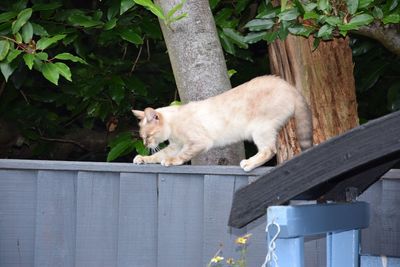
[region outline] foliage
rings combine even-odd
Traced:
[[[373,23],[385,25],[390,24],[396,24],[400,22],[400,6],[397,0],[384,1],[376,0],[351,0],[341,1],[315,0],[311,1],[301,0],[296,0],[290,1],[284,0],[280,1],[280,5],[276,6],[269,0],[261,1],[261,4],[257,4],[253,1],[238,1],[234,7],[224,4],[224,2],[219,0],[210,0],[211,7],[217,11],[215,17],[223,47],[228,53],[235,54],[235,48],[242,48],[247,49],[249,44],[253,44],[262,40],[270,43],[278,38],[283,40],[290,34],[308,37],[312,35],[316,38],[315,45],[316,47],[321,40],[327,40],[341,36],[345,36],[350,32]]]
[[[132,107],[141,108],[151,105],[164,105],[174,100],[174,82],[158,21],[140,6],[132,2],[115,0],[95,1],[88,3],[71,0],[67,1],[22,0],[18,1],[5,0],[0,2],[0,68],[5,79],[0,89],[0,119],[10,122],[16,125],[22,135],[24,145],[32,147],[35,155],[52,154],[52,146],[47,140],[55,138],[59,139],[66,135],[85,129],[105,132],[105,136],[113,136],[112,130],[125,131],[137,124],[130,112]],[[136,151],[144,151],[133,139],[129,146],[126,142],[125,152],[135,147]],[[119,121],[115,127],[108,127],[112,121]],[[122,150],[123,144],[116,148],[111,142],[109,147]],[[116,155],[112,152],[108,159],[115,159]],[[66,79],[61,81],[60,76]]]

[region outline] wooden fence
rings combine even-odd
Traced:
[[[136,166],[132,164],[65,162],[15,160],[0,160],[0,267],[60,267],[64,266],[105,267],[121,266],[138,267],[204,267],[223,243],[222,250],[225,257],[238,257],[237,245],[233,243],[237,237],[248,232],[252,233],[247,257],[248,267],[261,266],[266,253],[265,228],[265,218],[261,218],[242,230],[227,227],[233,192],[265,172],[268,168],[259,168],[250,174],[244,173],[239,167],[215,166],[196,166],[164,167],[156,165],[146,166]],[[372,220],[374,226],[365,232],[367,242],[362,245],[372,253],[390,251],[390,256],[400,256],[399,242],[400,238],[399,211],[400,193],[400,178],[400,171],[391,171],[388,180],[391,185],[384,189],[386,181],[376,184],[364,194],[364,200],[372,202],[374,211],[387,217]],[[324,257],[319,240],[306,243],[306,266],[321,266]],[[387,205],[383,210],[381,204]]]

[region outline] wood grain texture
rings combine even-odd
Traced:
[[[56,266],[63,267],[73,267],[75,262],[76,212],[76,184],[77,172],[59,171],[39,171],[37,181],[37,196],[36,219],[35,250],[35,266],[48,267],[52,267]]]
[[[306,38],[290,35],[283,41],[277,40],[269,46],[269,55],[271,72],[283,78],[296,87],[305,97],[311,109],[313,116],[313,134],[314,144],[318,144],[332,137],[342,133],[357,126],[358,124],[357,105],[353,72],[352,52],[349,45],[349,39],[337,38],[330,41],[320,43],[317,49],[313,48],[314,38]],[[290,120],[286,127],[282,130],[279,136],[277,158],[279,163],[283,162],[291,158],[296,154],[300,153],[300,149],[296,141],[295,126],[294,120]]]
[[[396,112],[372,121],[339,136],[331,139],[309,150],[277,167],[269,173],[246,187],[236,192],[232,207],[229,224],[234,227],[242,227],[261,216],[265,214],[266,208],[271,205],[279,205],[323,183],[343,181],[362,171],[395,159],[400,158],[400,112]],[[321,196],[326,192],[320,192]]]
[[[34,256],[36,209],[36,183],[37,172],[33,170],[29,171],[25,170],[18,171],[0,170],[0,266],[19,267],[30,267],[34,266]]]
[[[121,173],[120,180],[119,218],[118,222],[119,226],[118,231],[118,267],[147,266],[157,266],[157,234],[158,216],[157,211],[158,207],[157,190],[157,180],[158,176],[155,174],[133,173]]]

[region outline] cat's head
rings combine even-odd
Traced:
[[[139,124],[140,128],[139,132],[140,136],[143,140],[144,145],[149,148],[153,149],[157,148],[159,144],[167,140],[169,136],[168,130],[165,124],[165,121],[161,113],[156,111],[152,108],[146,108],[144,111],[132,110],[133,114],[140,120]]]

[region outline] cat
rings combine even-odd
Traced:
[[[280,130],[293,115],[296,122],[296,132],[300,146],[302,150],[312,147],[312,119],[310,110],[303,97],[293,86],[277,76],[268,75],[255,78],[221,94],[207,99],[178,106],[169,106],[156,109],[147,108],[143,111],[132,110],[133,114],[140,120],[139,124],[140,128],[139,132],[145,146],[153,150],[157,150],[159,144],[168,140],[170,145],[150,156],[137,155],[133,160],[134,164],[160,163],[164,166],[181,165],[190,160],[195,156],[214,147],[219,147],[245,140],[252,140],[258,148],[258,153],[248,159],[243,159],[240,163],[241,168],[247,172],[265,163],[276,154],[276,144],[277,136]]]

